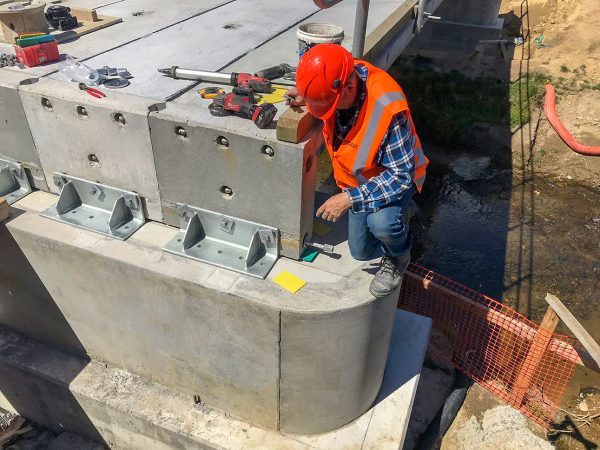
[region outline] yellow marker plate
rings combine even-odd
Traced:
[[[281,102],[285,100],[284,94],[288,91],[289,87],[278,85],[273,85],[273,91],[269,94],[259,94],[262,96],[258,102],[259,105],[265,103],[270,103],[272,104]]]
[[[273,280],[274,282],[290,292],[295,293],[307,284],[305,281],[290,273],[290,272],[285,271],[277,275]]]
[[[333,228],[319,221],[315,220],[313,222],[313,232],[319,236],[319,237],[323,237],[329,233],[332,229]]]

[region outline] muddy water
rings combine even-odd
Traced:
[[[596,340],[600,341],[600,191],[588,187],[537,176],[534,170],[513,173],[505,164],[496,164],[493,157],[461,155],[446,156],[445,163],[431,164],[425,190],[417,199],[420,210],[413,225],[415,236],[413,259],[424,266],[507,304],[538,323],[548,307],[544,299],[547,292],[557,295],[582,323]],[[568,388],[565,403],[571,402],[583,387],[600,386],[600,377],[592,372],[578,370]],[[569,334],[569,330],[561,324],[557,331]]]

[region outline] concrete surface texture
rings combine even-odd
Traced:
[[[29,339],[4,328],[0,328],[0,407],[12,411],[16,410],[36,421],[54,429],[75,430],[112,448],[144,449],[193,448],[215,448],[232,449],[249,448],[282,449],[334,448],[357,449],[397,449],[402,446],[426,348],[431,324],[430,320],[410,313],[398,311],[395,319],[393,337],[382,388],[373,407],[354,421],[336,431],[312,436],[271,431],[237,420],[202,403],[194,404],[190,396],[185,396],[166,387],[107,364],[74,356]]]
[[[206,109],[190,105],[175,107],[169,105],[165,110],[151,113],[149,120],[153,148],[165,222],[178,227],[179,219],[176,214],[176,205],[182,203],[211,210],[260,223],[264,222],[279,229],[281,233],[281,254],[297,259],[302,252],[304,235],[310,233],[312,228],[317,152],[321,140],[319,128],[308,134],[300,144],[290,144],[276,140],[274,127],[262,132],[263,136],[257,136],[255,124],[238,117],[218,125]],[[220,190],[224,185],[232,189],[234,195],[224,196]],[[194,92],[197,102],[204,107],[209,103]],[[185,138],[174,131],[179,128],[185,129]],[[274,151],[272,157],[264,153],[267,147]],[[220,143],[226,138],[226,146]]]
[[[2,144],[0,148],[0,157],[9,160],[19,161],[25,166],[28,173],[31,185],[39,189],[48,190],[39,156],[34,143],[22,103],[17,90],[21,82],[29,78],[28,74],[20,74],[4,71],[0,77],[0,140]]]
[[[297,276],[319,280],[306,286],[297,294],[288,293],[270,281],[280,270],[277,263],[268,280],[260,280],[162,252],[161,248],[177,231],[173,228],[149,222],[125,243],[36,215],[55,201],[57,196],[39,192],[29,195],[15,206],[30,210],[5,224],[11,235],[66,320],[56,318],[53,325],[67,328],[58,336],[75,336],[87,354],[191,395],[199,395],[209,404],[237,416],[273,429],[307,433],[324,432],[342,426],[367,410],[375,398],[380,386],[388,348],[397,294],[375,300],[368,292],[370,277],[363,264],[353,261],[335,260],[342,275],[295,263],[291,269]],[[10,316],[18,324],[29,319]],[[292,261],[280,260],[287,271]]]
[[[127,190],[135,191],[143,197],[148,217],[153,220],[162,221],[162,213],[147,116],[149,109],[155,102],[151,100],[107,90],[107,97],[101,101],[78,89],[76,85],[48,79],[40,79],[34,83],[20,87],[19,91],[34,141],[42,163],[50,191],[59,193],[51,178],[56,171]],[[121,115],[122,121],[117,120],[117,114]]]

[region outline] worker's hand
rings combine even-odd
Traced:
[[[299,95],[298,89],[296,87],[292,87],[285,93],[286,99],[286,103],[287,105],[296,106],[301,106],[306,105],[306,101],[303,97]]]
[[[316,212],[316,216],[328,221],[335,222],[351,208],[351,200],[350,195],[346,192],[342,192],[329,198]]]

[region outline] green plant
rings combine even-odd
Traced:
[[[534,108],[541,107],[543,98],[545,93],[545,84],[552,81],[548,76],[533,71],[532,73],[526,74],[517,81],[511,83],[509,91],[510,109],[510,123],[511,127],[519,126],[529,122],[531,112]]]
[[[398,61],[388,72],[400,83],[407,96],[419,135],[426,136],[430,142],[451,147],[461,147],[472,143],[469,133],[473,123],[480,122],[508,124],[508,84],[491,77],[472,79],[457,71],[447,72],[437,72],[428,67],[408,65]]]
[[[564,64],[560,66],[560,68],[561,72],[566,73],[570,71],[568,67]]]

